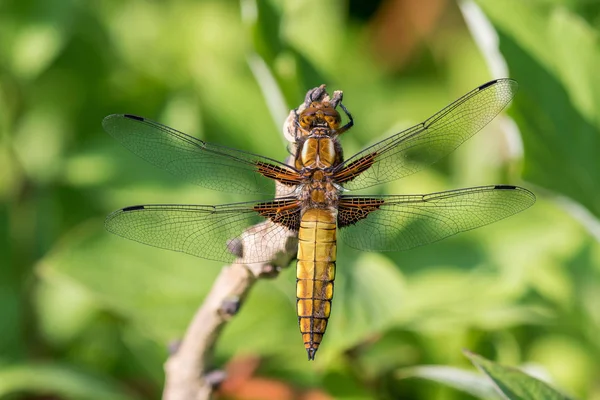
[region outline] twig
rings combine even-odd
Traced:
[[[185,336],[176,352],[170,357],[165,365],[165,371],[166,375],[163,396],[164,400],[203,399],[209,399],[214,386],[217,382],[210,382],[206,377],[210,359],[210,353],[221,329],[227,321],[227,315],[221,312],[222,303],[230,296],[236,296],[243,297],[249,290],[254,280],[249,270],[239,264],[232,264],[221,271],[203,305],[199,308],[187,330]]]
[[[268,252],[270,261],[265,263],[244,264],[238,260],[230,265],[224,267],[215,281],[211,290],[192,320],[181,343],[165,364],[165,387],[163,393],[163,400],[202,400],[209,399],[213,389],[224,378],[224,374],[215,374],[210,371],[213,348],[223,327],[237,311],[257,278],[266,275],[274,275],[284,266],[289,265],[296,252],[293,242],[295,238],[292,232],[286,237],[279,237],[277,242],[262,240],[261,234],[272,222],[266,221],[250,228],[245,232],[249,235],[242,235],[242,251],[247,252],[260,248],[261,254]],[[276,193],[282,193],[283,188],[279,188]],[[215,380],[215,376],[222,377]]]
[[[296,247],[290,244],[293,232],[287,237],[283,237],[277,242],[261,240],[260,232],[272,221],[267,221],[251,227],[247,231],[251,235],[242,235],[242,248],[243,252],[260,250],[261,254],[268,252],[270,261],[266,263],[244,264],[238,260],[232,264],[224,267],[214,283],[210,292],[193,318],[183,339],[174,353],[170,356],[165,365],[165,385],[163,393],[163,400],[206,400],[210,398],[214,388],[225,378],[224,374],[216,374],[210,370],[213,349],[222,329],[236,312],[257,278],[278,272],[282,266],[287,266],[296,255]],[[283,133],[287,140],[291,142],[295,139],[295,111],[292,111],[284,124]],[[323,85],[310,91],[306,96],[314,101],[329,99]],[[287,195],[290,189],[276,183],[276,197]],[[309,104],[303,104],[299,107],[300,111]]]

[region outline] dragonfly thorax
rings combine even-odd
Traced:
[[[322,208],[328,208],[335,207],[339,197],[340,190],[335,184],[332,173],[333,168],[340,163],[342,159],[339,144],[336,139],[326,136],[310,137],[303,141],[301,143],[296,156],[296,167],[303,178],[303,183],[300,187],[299,198],[305,207]]]
[[[305,170],[326,169],[331,168],[342,162],[342,152],[341,147],[337,139],[327,136],[312,136],[300,141],[295,158],[295,168],[305,176],[307,175],[301,171]]]
[[[333,181],[331,172],[321,169],[312,170],[306,169],[304,172],[306,177],[305,179],[305,183],[299,186],[299,190],[298,197],[305,208],[333,208],[337,205],[341,191],[335,184]]]

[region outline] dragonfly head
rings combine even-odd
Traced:
[[[334,132],[340,125],[341,121],[341,116],[332,106],[329,102],[312,102],[306,109],[302,111],[298,117],[298,122],[305,134],[309,134],[312,129],[317,128],[325,128]]]

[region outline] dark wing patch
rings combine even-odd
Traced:
[[[299,200],[293,199],[291,200],[275,200],[270,202],[260,203],[254,206],[254,210],[258,212],[262,216],[277,224],[282,225],[293,231],[298,231],[300,226],[301,212]]]
[[[149,205],[125,207],[110,214],[104,223],[107,230],[120,236],[152,246],[190,254],[202,258],[226,262],[233,262],[239,255],[243,254],[242,262],[248,263],[272,261],[272,249],[285,249],[285,241],[296,234],[294,230],[287,227],[293,225],[295,199],[278,199],[268,202],[252,202],[229,204],[216,206],[194,205]],[[278,206],[282,213],[277,212],[273,205]],[[267,219],[277,220],[275,224]]]
[[[350,163],[344,168],[334,173],[333,178],[336,182],[340,184],[344,184],[359,176],[362,173],[370,168],[376,160],[377,152],[372,152],[374,153],[367,154],[355,160]]]
[[[377,198],[347,197],[342,197],[339,202],[338,211],[338,227],[341,228],[356,224],[359,221],[367,217],[372,212],[379,209],[382,204],[384,204],[384,200]]]
[[[292,186],[300,184],[302,179],[300,175],[296,171],[289,168],[284,168],[280,166],[269,164],[258,160],[257,165],[258,173],[268,178],[279,181],[283,184],[288,186]]]

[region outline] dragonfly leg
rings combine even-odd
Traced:
[[[348,117],[349,118],[349,122],[347,124],[340,128],[335,131],[336,135],[340,135],[352,128],[354,124],[353,118],[352,116],[345,106],[340,102],[339,101],[339,105]]]

